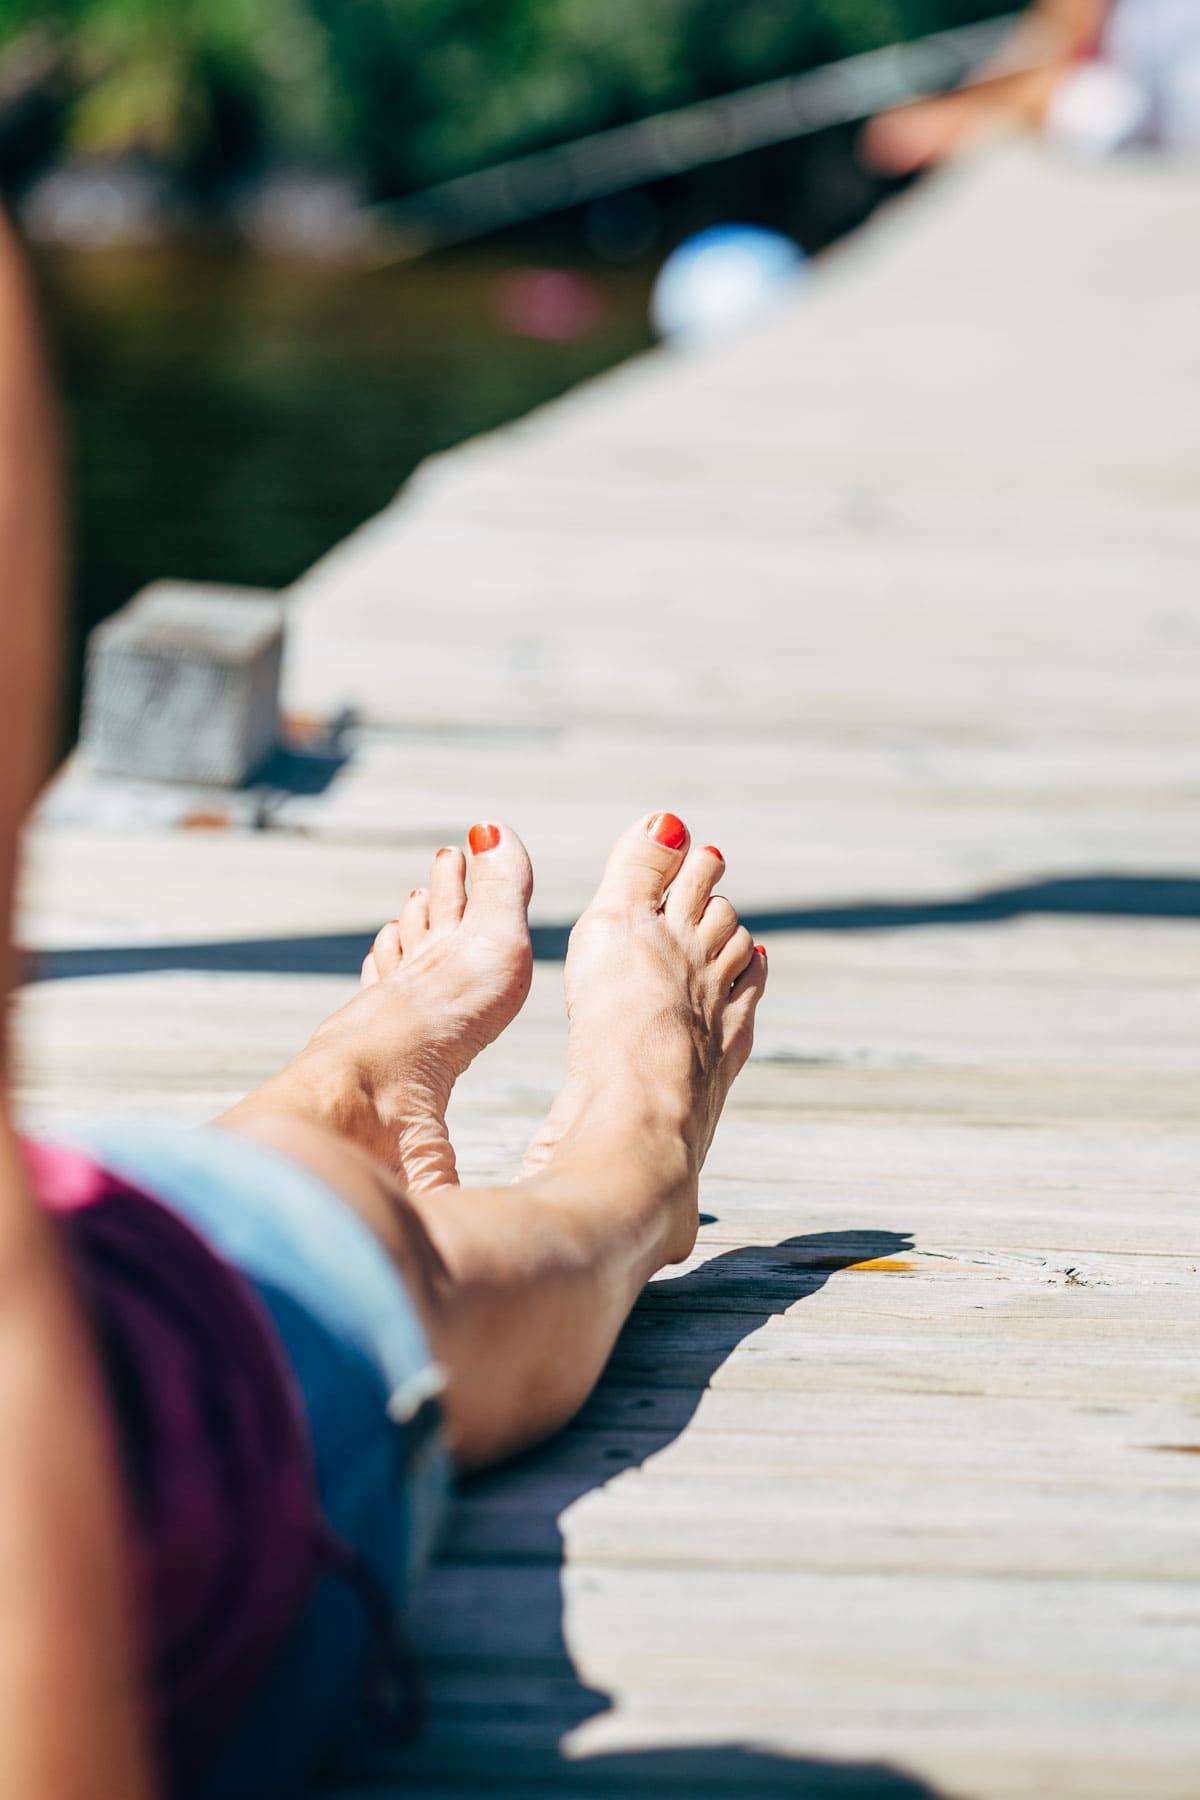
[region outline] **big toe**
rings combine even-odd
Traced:
[[[643,902],[656,908],[661,905],[666,890],[680,869],[688,846],[689,834],[684,822],[671,812],[655,812],[639,820],[617,839],[607,864],[598,895],[607,901],[620,903]]]
[[[467,917],[498,916],[524,923],[532,894],[533,878],[531,863],[524,845],[511,826],[489,822],[473,825],[468,835],[468,856],[472,890],[467,906]]]

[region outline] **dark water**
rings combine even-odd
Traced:
[[[503,323],[504,295],[511,289],[513,260],[477,250],[441,256],[410,268],[370,272],[291,262],[202,245],[139,250],[55,252],[40,266],[71,436],[75,557],[71,710],[75,704],[79,646],[87,630],[151,579],[169,576],[277,587],[291,581],[363,519],[386,503],[424,457],[528,410],[647,345],[649,270],[599,264],[585,271],[595,320],[573,341],[543,341],[516,334]]]

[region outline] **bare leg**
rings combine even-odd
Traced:
[[[636,1296],[654,1271],[689,1254],[696,1235],[698,1177],[729,1087],[750,1052],[755,1007],[765,984],[765,964],[728,902],[711,894],[723,861],[712,849],[688,849],[686,830],[669,815],[653,814],[618,839],[597,897],[573,933],[566,974],[571,1041],[569,1084],[519,1183],[467,1191],[451,1185],[402,1188],[378,1161],[379,1128],[366,1114],[368,1040],[356,1030],[375,985],[343,1011],[337,1033],[320,1033],[299,1062],[222,1121],[308,1164],[366,1219],[395,1258],[423,1317],[435,1355],[448,1373],[447,1416],[452,1449],[461,1466],[479,1466],[513,1453],[564,1424],[590,1391]],[[398,1103],[389,1085],[386,1110]]]

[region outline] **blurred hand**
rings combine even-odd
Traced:
[[[1060,79],[1078,59],[1095,50],[1109,7],[1109,0],[1035,0],[995,57],[972,77],[971,84],[953,93],[901,107],[873,119],[863,132],[863,154],[876,169],[891,175],[908,174],[1017,128],[1039,129]]]

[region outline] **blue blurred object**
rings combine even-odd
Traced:
[[[655,329],[664,340],[691,342],[725,335],[769,311],[792,291],[808,270],[804,253],[794,241],[777,232],[743,224],[727,224],[699,231],[679,245],[663,263],[651,296],[651,318]]]

